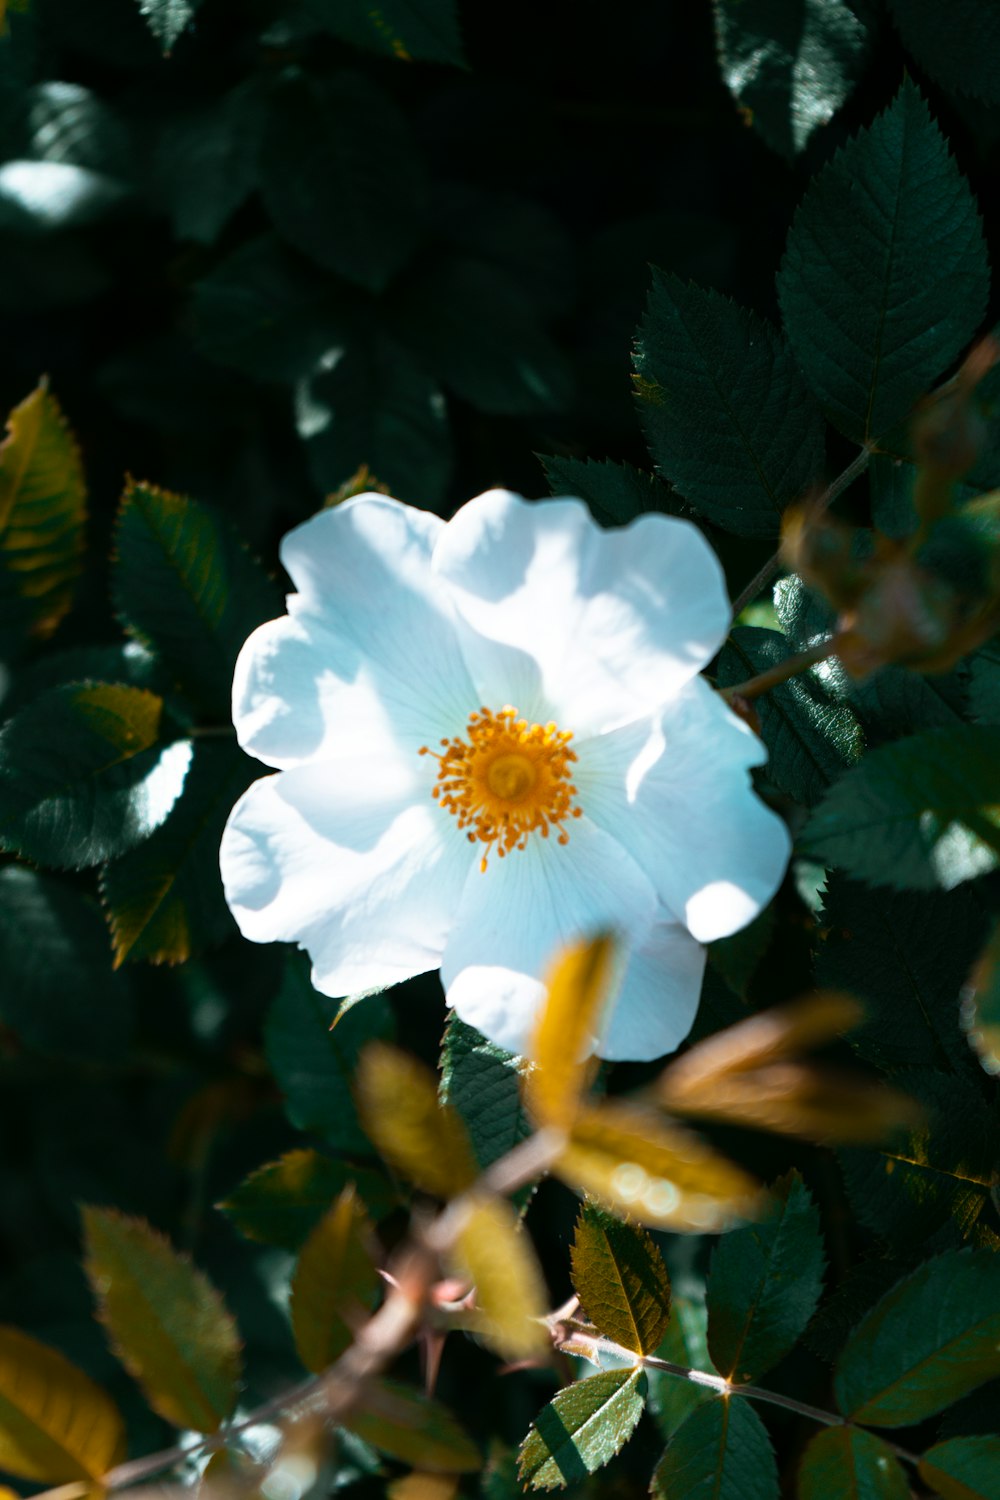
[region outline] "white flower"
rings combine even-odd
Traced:
[[[531,503],[497,489],[470,501],[449,523],[381,495],[365,494],[317,515],[285,536],[280,556],[295,585],[286,616],[259,627],[244,645],[234,675],[234,721],[241,746],[279,773],[254,782],[232,811],[222,842],[221,865],[227,900],[244,935],[254,941],[294,940],[311,954],[313,985],[331,997],[369,991],[439,967],[449,1002],[464,1019],[506,1048],[523,1052],[544,993],[541,976],[560,945],[601,929],[621,937],[620,987],[596,1050],[607,1059],[650,1059],[675,1048],[688,1032],[697,1008],[707,942],[743,928],[773,895],[788,861],[785,825],[753,793],[748,769],[767,759],[762,743],[697,674],[725,639],[730,613],[720,566],[700,531],[685,521],[648,513],[621,530],[602,531],[575,498]]]

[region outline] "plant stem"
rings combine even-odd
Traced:
[[[726,702],[732,702],[734,698],[752,700],[836,653],[840,640],[840,635],[835,635],[779,663],[760,674],[739,684],[720,690],[720,694]]]

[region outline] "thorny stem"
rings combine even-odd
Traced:
[[[841,639],[838,633],[779,663],[764,672],[739,684],[721,690],[720,696],[728,702],[738,697],[747,700],[754,699],[836,653]]]

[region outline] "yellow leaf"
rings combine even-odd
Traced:
[[[50,1483],[83,1479],[98,1480],[123,1459],[125,1448],[124,1423],[108,1395],[58,1352],[14,1328],[0,1328],[0,1467],[22,1478]]]
[[[717,1232],[739,1218],[753,1217],[761,1202],[762,1189],[751,1177],[684,1129],[664,1122],[657,1113],[610,1101],[580,1109],[569,1140],[553,1170],[579,1192],[589,1194],[607,1207],[654,1227],[678,1231]]]
[[[388,1483],[386,1490],[388,1500],[454,1500],[458,1490],[459,1478],[455,1474],[432,1473],[414,1470]]]
[[[354,1330],[374,1305],[380,1285],[371,1247],[372,1233],[367,1214],[355,1194],[353,1185],[348,1185],[305,1242],[291,1284],[291,1319],[297,1351],[305,1367],[316,1374],[328,1368],[352,1342]]]
[[[483,1465],[476,1445],[445,1406],[422,1394],[390,1380],[370,1381],[361,1392],[361,1404],[343,1421],[346,1427],[374,1447],[416,1468],[450,1473],[477,1472]]]
[[[365,1129],[386,1160],[412,1180],[417,1187],[440,1198],[449,1198],[471,1186],[479,1173],[463,1123],[455,1111],[439,1102],[435,1076],[415,1059],[396,1048],[380,1043],[370,1044],[361,1055],[357,1076],[358,1097]]]
[[[453,1254],[458,1269],[474,1283],[477,1318],[473,1329],[504,1360],[513,1361],[544,1357],[552,1345],[543,1321],[546,1310],[545,1285],[536,1257],[516,1211],[504,1199],[482,1195],[472,1200],[457,1235]]]
[[[603,936],[565,948],[547,977],[547,999],[533,1036],[531,1054],[536,1064],[527,1078],[526,1099],[530,1110],[542,1124],[565,1128],[571,1123],[581,1095],[589,1081],[593,1065],[588,1065],[597,1039],[601,1011],[608,998],[613,975],[614,947],[611,937]]]

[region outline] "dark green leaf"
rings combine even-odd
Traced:
[[[645,1377],[640,1369],[609,1370],[582,1380],[560,1391],[537,1417],[519,1451],[519,1470],[522,1483],[534,1489],[561,1488],[601,1469],[621,1448],[633,1432],[642,1413],[645,1397]]]
[[[890,0],[890,8],[906,46],[929,75],[949,89],[993,103],[1000,101],[1000,83],[993,62],[1000,48],[1000,13],[977,0],[956,0],[944,9],[934,0]]]
[[[778,1500],[779,1490],[777,1469],[769,1437],[756,1412],[742,1398],[718,1398],[698,1407],[676,1431],[651,1479],[652,1500],[699,1500],[706,1495],[715,1500]]]
[[[783,509],[821,476],[825,456],[822,419],[777,332],[769,323],[718,294],[656,271],[639,334],[635,362],[642,419],[650,451],[659,472],[707,519],[743,537],[776,537]]]
[[[376,1448],[417,1468],[449,1473],[459,1473],[479,1470],[482,1461],[478,1449],[446,1407],[429,1397],[394,1382],[382,1381],[366,1385],[363,1407],[353,1409],[346,1427]]]
[[[415,59],[464,66],[455,0],[381,0],[377,8],[372,6],[369,0],[307,0],[308,9],[332,34],[367,50],[405,60]]]
[[[907,80],[890,108],[842,149],[811,183],[794,220],[777,284],[787,333],[805,375],[835,423],[857,441],[877,438],[906,418],[913,404],[972,338],[984,314],[988,289],[987,261],[977,206],[916,86]]]
[[[707,1351],[707,1313],[704,1303],[676,1296],[672,1299],[671,1318],[656,1353],[659,1358],[712,1375],[717,1374]],[[648,1409],[663,1437],[669,1440],[694,1409],[716,1398],[716,1392],[709,1387],[683,1379],[651,1366],[647,1371],[649,1391]]]
[[[640,1356],[654,1353],[670,1318],[670,1283],[662,1257],[645,1228],[622,1220],[587,1202],[581,1206],[571,1253],[573,1285],[585,1312],[599,1333]]]
[[[987,1072],[993,1074],[1000,1073],[1000,924],[994,924],[989,940],[977,962],[962,996],[961,1023],[969,1041]]]
[[[812,1316],[822,1291],[825,1257],[816,1203],[795,1171],[772,1188],[772,1205],[764,1218],[723,1236],[713,1253],[707,1294],[708,1316],[708,1347],[716,1369],[738,1383],[753,1381],[791,1351]]]
[[[484,1037],[452,1012],[448,1021],[442,1047],[440,1097],[461,1116],[480,1167],[486,1168],[512,1149],[531,1132],[531,1126],[521,1102],[520,1060]]]
[[[889,1446],[871,1433],[848,1426],[826,1428],[813,1438],[806,1449],[799,1472],[797,1494],[800,1500],[831,1500],[835,1496],[850,1496],[852,1500],[910,1500],[911,1493],[906,1476]]]
[[[627,464],[608,460],[584,460],[545,455],[541,459],[551,491],[555,495],[579,497],[586,501],[596,518],[606,525],[624,525],[639,515],[651,511],[678,515],[687,509],[672,493],[670,489],[653,475]]]
[[[802,1342],[821,1359],[832,1364],[862,1318],[899,1280],[903,1269],[899,1262],[879,1257],[859,1261],[848,1269],[839,1282],[834,1292],[824,1303],[811,1322]]]
[[[253,87],[238,87],[209,105],[171,111],[156,134],[152,189],[155,203],[169,214],[177,238],[212,245],[228,220],[254,189],[258,151],[263,123],[260,96]]]
[[[50,690],[18,713],[0,731],[0,821],[4,846],[46,866],[78,869],[116,857],[143,840],[164,821],[181,792],[191,756],[191,742],[158,743],[163,703],[157,695],[137,688],[103,683],[73,683]]]
[[[914,465],[886,454],[871,455],[868,468],[873,524],[877,530],[892,538],[907,538],[918,530],[919,520],[913,501],[913,492],[917,471]]]
[[[870,752],[862,764],[841,778],[816,808],[801,837],[802,852],[844,869],[851,876],[871,884],[913,890],[948,889],[996,868],[1000,860],[1000,827],[997,822],[1000,799],[1000,727],[963,725],[929,730]]]
[[[169,54],[178,38],[190,22],[201,0],[138,0],[139,9],[146,19],[151,31],[160,43],[165,54]]]
[[[970,660],[969,706],[971,715],[978,722],[1000,724],[1000,642],[992,641],[983,646]]]
[[[860,1324],[839,1359],[835,1376],[835,1392],[840,1410],[853,1420],[882,1427],[908,1426],[923,1420],[1000,1373],[1000,1259],[990,1251],[951,1251],[926,1263],[892,1290]]]
[[[387,1180],[378,1172],[332,1158],[309,1148],[290,1151],[276,1161],[268,1163],[253,1172],[218,1206],[248,1239],[297,1251],[345,1187],[351,1182],[375,1219],[383,1218],[399,1201]]]
[[[574,240],[546,205],[509,191],[466,181],[444,180],[433,183],[432,219],[452,251],[493,265],[515,281],[543,317],[566,315],[575,303],[574,259],[576,248]]]
[[[345,72],[321,83],[301,75],[285,82],[274,94],[260,154],[260,187],[268,210],[279,233],[321,265],[370,291],[380,292],[409,259],[422,232],[425,209],[425,187],[421,162],[415,152],[412,135],[392,99],[364,76]]]
[[[925,1453],[920,1461],[919,1472],[922,1479],[946,1500],[1000,1500],[1000,1437],[993,1436],[962,1437],[939,1443]]]

